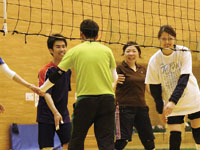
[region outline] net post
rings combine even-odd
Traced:
[[[5,35],[8,31],[7,28],[7,13],[6,4],[6,0],[3,0],[3,10],[4,18],[3,29]]]

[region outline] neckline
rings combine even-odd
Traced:
[[[132,71],[137,72],[140,67],[137,63],[135,63],[136,69],[136,71],[129,66],[125,61],[125,59],[122,63],[124,66],[132,70]]]
[[[160,48],[160,51],[161,55],[165,58],[169,58],[174,55],[175,51],[174,51],[169,55],[167,55],[163,54],[162,50]]]

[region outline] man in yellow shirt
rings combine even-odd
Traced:
[[[42,91],[45,91],[54,84],[56,80],[62,76],[63,72],[69,69],[74,68],[76,75],[76,81],[77,101],[75,104],[72,120],[72,131],[71,140],[69,144],[69,150],[84,150],[84,141],[87,134],[89,128],[94,122],[94,129],[97,142],[99,150],[114,150],[114,113],[115,109],[114,102],[114,93],[112,85],[117,80],[116,65],[114,57],[112,52],[110,48],[95,41],[98,37],[99,27],[97,23],[92,20],[88,19],[82,22],[80,26],[80,34],[82,39],[86,41],[70,49],[65,55],[62,60],[58,65],[58,69],[54,73],[43,85],[41,88]]]

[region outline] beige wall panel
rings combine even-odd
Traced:
[[[20,5],[25,7],[18,7],[18,0],[8,0],[8,29],[14,31],[16,23],[18,24],[16,30],[31,33],[39,33],[48,35],[52,33],[60,32],[67,37],[74,37],[79,38],[80,33],[78,27],[82,20],[88,18],[95,19],[98,23],[100,27],[99,40],[125,43],[129,40],[137,41],[139,44],[159,46],[159,41],[157,35],[160,26],[168,23],[176,28],[177,34],[178,44],[183,44],[194,50],[197,49],[196,41],[199,40],[199,31],[200,21],[194,22],[194,18],[200,20],[200,13],[195,13],[193,5],[200,6],[200,1],[196,0],[191,0],[189,4],[186,0],[168,0],[168,5],[166,9],[166,0],[118,0],[111,0],[112,10],[109,9],[109,0],[92,0],[93,4],[91,6],[91,0],[84,0],[84,4],[81,0],[42,0],[42,6],[43,10],[41,12],[41,5],[39,0],[31,0],[32,11],[30,11],[30,1],[24,0],[20,0]],[[11,32],[4,37],[0,32],[0,55],[9,66],[26,80],[36,85],[38,84],[37,74],[40,68],[51,60],[46,44],[47,38],[40,36],[27,36],[27,44],[24,43],[25,35],[11,35]],[[36,108],[33,102],[25,101],[25,93],[31,91],[8,79],[4,75],[0,74],[0,103],[3,104],[6,110],[4,114],[0,114],[0,150],[6,150],[10,148],[10,141],[9,128],[11,123],[28,124],[36,123]],[[153,100],[150,95],[146,92],[146,101],[150,108],[150,115],[153,125],[161,123],[155,110],[155,105]],[[156,48],[142,48],[142,59],[138,61],[146,67],[150,58],[157,50]],[[193,71],[199,82],[200,76],[199,74],[200,70],[200,54],[193,53]],[[123,61],[122,52],[122,45],[111,44],[111,45],[106,44],[112,49],[117,62]],[[73,71],[72,78],[72,90],[69,96],[69,109],[71,115],[73,110],[72,105],[75,101],[74,95],[75,91],[75,76]],[[80,43],[80,41],[72,41],[68,40],[68,49]],[[2,14],[0,11],[0,27],[3,23]],[[16,20],[19,11],[20,18],[24,20],[17,22]],[[94,134],[93,129],[89,129],[89,134]],[[25,21],[30,20],[30,14],[32,23]],[[0,8],[2,8],[2,0],[0,2]],[[62,13],[62,8],[66,12]],[[52,13],[51,9],[56,10]],[[70,26],[74,26],[73,30]]]

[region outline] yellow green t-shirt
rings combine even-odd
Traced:
[[[110,48],[97,42],[94,42],[86,41],[72,48],[67,52],[58,66],[60,69],[66,71],[71,68],[74,68],[76,76],[76,86],[77,96],[86,95],[91,95],[114,94],[114,92],[112,86],[112,82],[113,82],[111,70],[112,69],[116,68],[116,65],[114,57],[112,52]]]

